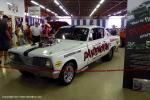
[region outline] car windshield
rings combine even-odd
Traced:
[[[61,39],[75,40],[82,41],[86,41],[87,40],[88,32],[89,34],[89,29],[87,28],[62,28],[58,30],[55,36],[56,38]]]

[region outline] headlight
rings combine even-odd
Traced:
[[[51,63],[48,59],[46,62],[46,66],[49,67],[51,66]]]
[[[15,55],[11,53],[9,53],[9,57],[12,61],[13,60],[15,59]]]
[[[49,67],[51,71],[52,69],[53,71],[53,67],[51,61],[49,59],[47,60],[45,65],[47,66],[45,67]]]

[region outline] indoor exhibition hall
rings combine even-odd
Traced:
[[[150,0],[0,0],[0,100],[150,100]]]

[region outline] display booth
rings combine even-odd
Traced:
[[[125,60],[125,61],[124,80],[123,85],[124,88],[128,88],[136,90],[145,91],[150,91],[150,27],[150,0],[128,0],[128,19],[127,24],[126,41]]]

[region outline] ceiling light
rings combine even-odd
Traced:
[[[65,9],[63,5],[62,5],[60,1],[56,0],[54,0],[54,2],[58,7],[59,5],[59,7],[65,14],[69,15],[69,14]]]
[[[97,10],[100,6],[100,4],[99,4],[96,6]]]
[[[92,12],[91,11],[90,17],[95,13],[100,6],[105,0],[100,0],[100,1],[96,6]]]
[[[42,5],[38,5],[43,9],[44,9],[46,8]]]
[[[46,9],[46,7],[42,5],[41,5],[38,3],[32,0],[30,2],[35,5],[39,6],[40,8],[44,9],[49,12],[50,12],[55,15],[57,14],[55,13],[49,9]]]
[[[40,4],[36,2],[32,0],[31,0],[31,4],[32,3],[36,5],[38,5]]]
[[[51,12],[51,10],[50,9],[46,9],[46,11]]]
[[[101,0],[100,3],[101,4],[106,0]]]
[[[60,5],[59,6],[61,10],[62,9],[63,11],[63,7]]]
[[[59,6],[60,5],[58,1],[56,0],[54,0],[54,3]]]

